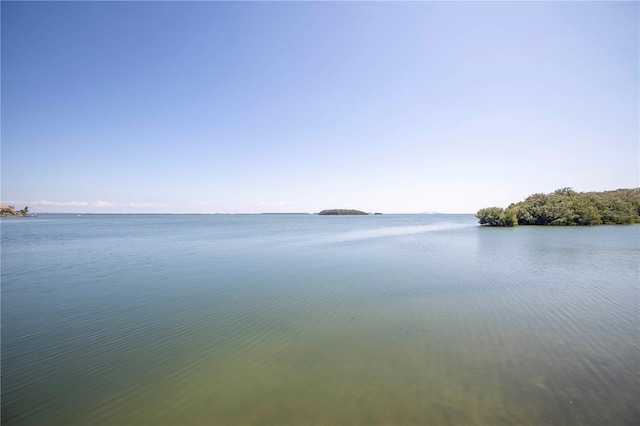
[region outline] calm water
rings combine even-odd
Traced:
[[[533,227],[490,229],[477,227],[473,215],[405,215],[337,217],[303,215],[113,216],[48,216],[2,220],[2,424],[164,424],[391,425],[532,424],[640,424],[640,225],[579,228]]]

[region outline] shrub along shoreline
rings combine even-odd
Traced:
[[[548,194],[537,193],[529,196],[523,201],[509,205],[506,209],[498,207],[490,207],[479,210],[476,215],[481,225],[490,226],[511,227],[519,225],[550,225],[555,226],[578,225],[622,224],[640,223],[640,188],[627,189],[599,192],[577,192],[570,188],[563,188]]]

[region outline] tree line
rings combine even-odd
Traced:
[[[324,210],[318,213],[320,215],[368,215],[368,213],[362,211],[350,209],[327,209],[329,210]]]
[[[30,216],[29,212],[28,207],[23,208],[25,209],[19,210],[15,210],[15,206],[0,206],[0,216],[3,217],[27,216]]]
[[[523,201],[509,205],[506,209],[498,207],[490,207],[479,210],[476,215],[481,225],[492,226],[510,227],[520,225],[587,225],[640,223],[640,188],[627,189],[599,192],[577,192],[570,188],[563,188],[548,194],[537,193],[529,196]]]

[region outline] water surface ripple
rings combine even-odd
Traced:
[[[2,235],[2,425],[243,424],[363,424],[493,424],[640,424],[640,265],[640,226],[480,228],[471,215],[398,215],[339,217],[308,215],[89,215],[2,219]]]

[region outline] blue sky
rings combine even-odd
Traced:
[[[387,212],[473,212],[490,205],[505,206],[530,194],[569,186],[581,192],[640,186],[639,3],[535,2],[421,3],[319,2],[1,2],[2,151],[2,203],[41,212],[316,212],[329,207]]]

